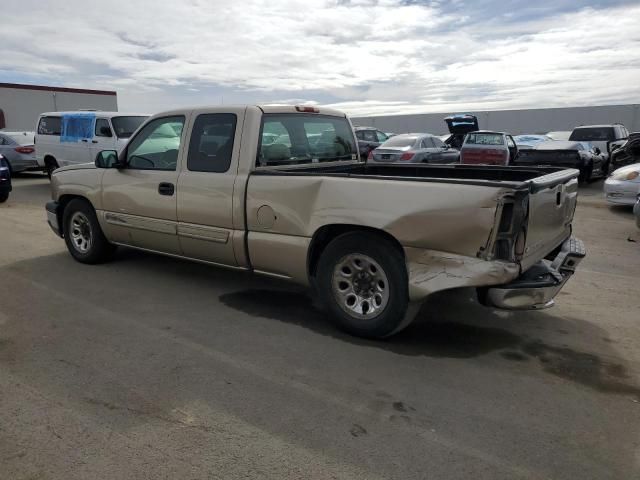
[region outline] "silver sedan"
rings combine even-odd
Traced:
[[[370,152],[368,160],[383,163],[457,163],[459,160],[459,151],[443,143],[441,139],[431,134],[415,133],[410,134],[399,134],[387,140],[377,148]]]
[[[604,189],[605,198],[610,204],[627,205],[631,206],[635,204],[637,196],[640,192],[640,163],[629,165],[617,169],[605,180]]]

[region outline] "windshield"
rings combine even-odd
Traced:
[[[568,140],[577,141],[610,141],[615,140],[614,129],[611,127],[590,127],[586,128],[578,128],[574,130]]]
[[[465,144],[488,145],[504,145],[504,140],[502,134],[485,133],[476,133],[474,134],[468,134],[465,141]]]
[[[413,146],[416,142],[416,137],[407,137],[395,136],[386,141],[381,147],[389,147],[400,148],[409,147]]]
[[[257,162],[257,166],[289,165],[324,162],[357,160],[357,149],[352,129],[346,118],[331,116],[299,114],[264,114],[262,121],[262,133]]]
[[[117,117],[114,117],[111,119],[113,127],[115,131],[118,138],[129,138],[132,134],[148,117],[144,116],[121,116]]]

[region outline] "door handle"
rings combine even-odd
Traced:
[[[86,143],[89,141],[87,139],[82,139],[81,141]]]
[[[174,184],[166,182],[163,182],[159,184],[158,188],[158,192],[160,195],[171,196],[175,193],[175,188]]]
[[[97,144],[99,142],[96,140],[92,140],[93,145],[94,144]]]

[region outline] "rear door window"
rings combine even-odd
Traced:
[[[466,137],[465,144],[482,145],[504,145],[504,140],[503,135],[499,134],[489,133],[469,133]]]
[[[357,160],[357,150],[351,127],[346,118],[330,116],[298,114],[264,114],[262,121],[262,132],[257,161],[258,166],[288,165],[325,162]]]
[[[197,117],[192,130],[187,162],[187,168],[191,171],[224,173],[228,171],[231,163],[237,118],[235,114],[223,113],[215,114],[202,114]],[[268,142],[273,139],[269,138]]]
[[[61,133],[61,117],[45,116],[46,117],[41,117],[38,126],[38,134],[43,135],[55,135],[59,136]]]

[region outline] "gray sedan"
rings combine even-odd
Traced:
[[[453,148],[451,148],[434,135],[419,133],[412,133],[410,134],[399,134],[389,139],[374,150],[370,152],[368,160],[383,163],[432,163],[436,164],[443,163],[457,163],[459,160],[459,151]]]
[[[12,172],[18,172],[26,170],[36,170],[40,169],[35,156],[34,132],[18,132],[0,131],[0,154],[4,156],[7,161]]]

